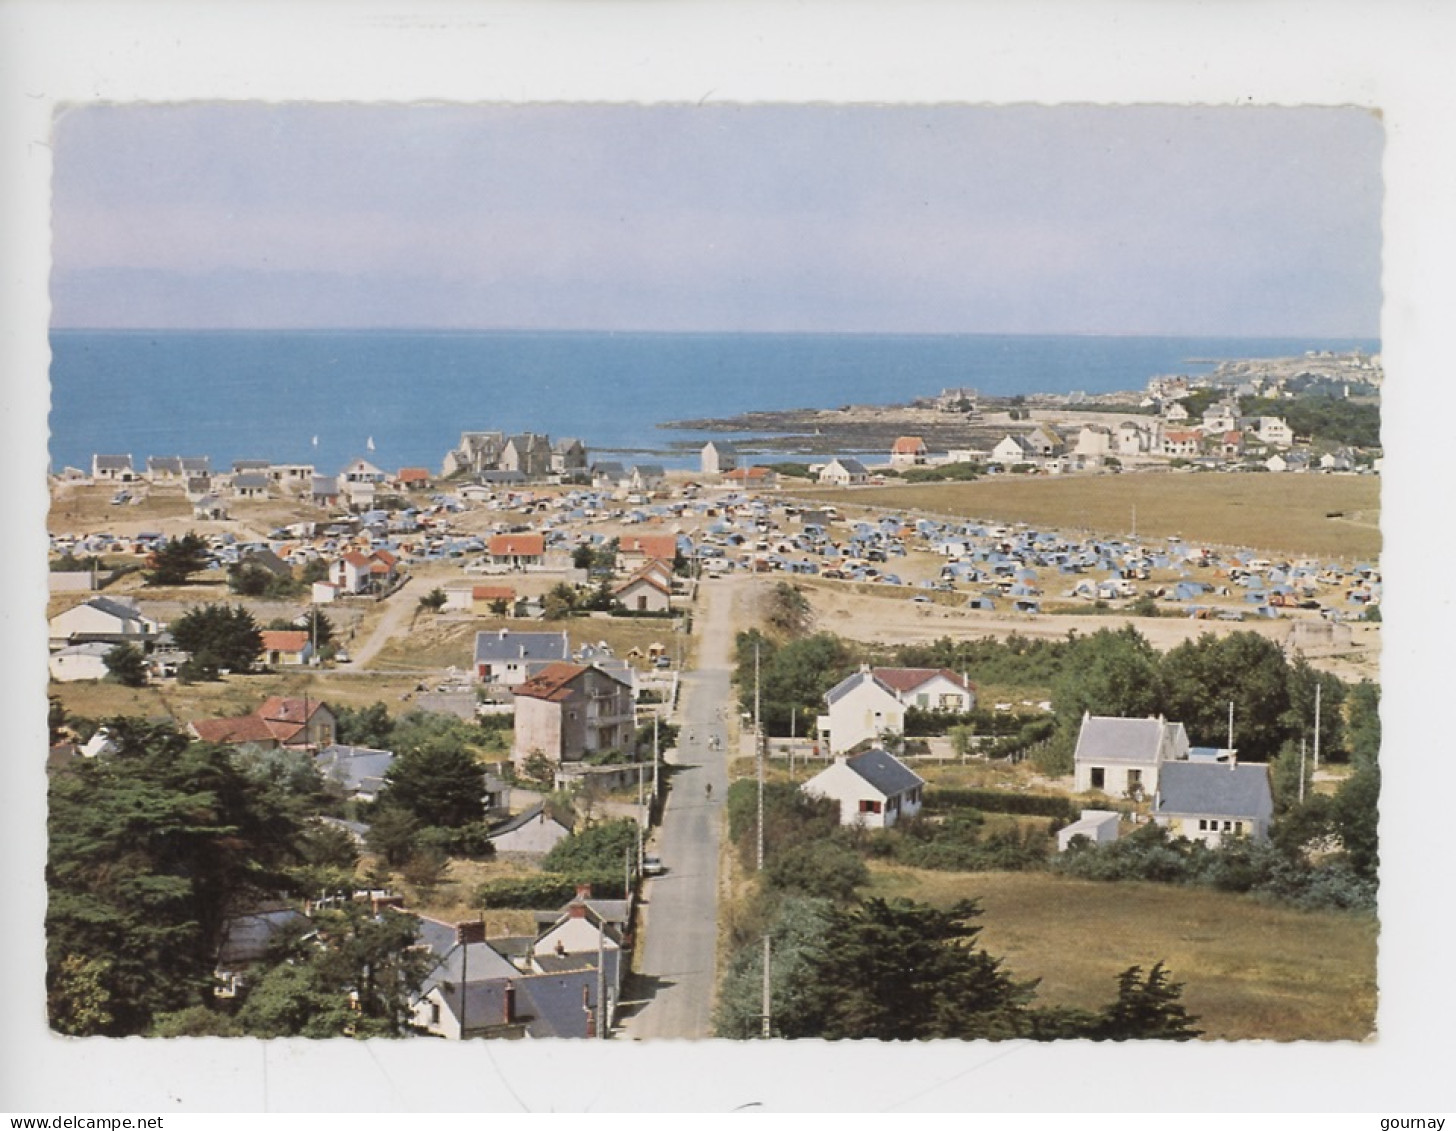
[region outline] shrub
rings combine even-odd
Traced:
[[[619,869],[615,876],[601,875],[581,879],[555,874],[543,874],[535,876],[495,879],[479,886],[472,901],[474,907],[485,910],[500,909],[547,909],[559,907],[574,898],[578,883],[590,883],[594,898],[623,898],[625,894],[625,880]]]
[[[853,899],[855,888],[868,882],[868,869],[859,855],[846,845],[831,839],[800,845],[789,851],[780,851],[766,861],[764,873],[766,882],[776,889],[812,897],[845,900]]]

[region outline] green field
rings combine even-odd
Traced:
[[[1019,978],[1038,978],[1037,1003],[1094,1008],[1116,997],[1116,976],[1127,967],[1164,961],[1176,980],[1185,983],[1183,999],[1207,1039],[1364,1040],[1375,1030],[1377,925],[1373,916],[1292,910],[1239,895],[1153,883],[1097,883],[1042,874],[931,872],[872,863],[872,883],[865,895],[912,898],[941,906],[969,896],[982,901],[983,945]]]
[[[1138,535],[1163,538],[1176,534],[1190,543],[1246,547],[1284,555],[1366,559],[1378,556],[1381,548],[1379,476],[1195,473],[1142,473],[1116,475],[1049,477],[1002,477],[971,482],[802,491],[795,496],[838,505],[866,505],[1110,535],[1127,535],[1132,531],[1134,507]]]

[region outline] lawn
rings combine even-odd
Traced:
[[[796,492],[801,497],[843,505],[846,501],[895,509],[909,509],[950,516],[1025,523],[1062,530],[1126,536],[1132,531],[1135,507],[1137,534],[1148,537],[1180,536],[1190,543],[1254,548],[1283,555],[1373,559],[1380,553],[1380,478],[1373,476],[1297,475],[1212,473],[1146,473],[1081,477],[1000,477],[968,483],[929,484]]]
[[[1183,999],[1208,1039],[1363,1040],[1375,1029],[1377,924],[1373,917],[1333,912],[1301,912],[1234,894],[1150,883],[1096,883],[1037,873],[956,873],[923,871],[871,862],[872,882],[864,894],[892,898],[901,896],[943,906],[963,897],[979,898],[984,913],[981,943],[1019,978],[1039,978],[1038,1003],[1093,1008],[1115,997],[1117,975],[1129,965],[1164,961],[1175,979],[1185,984]]]

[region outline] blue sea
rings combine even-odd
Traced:
[[[970,386],[985,395],[1141,390],[1153,375],[1206,373],[1213,359],[1288,356],[1321,349],[1378,351],[1375,340],[958,335],[335,331],[123,331],[57,330],[52,332],[51,467],[89,468],[93,453],[130,454],[139,466],[151,455],[208,455],[218,471],[243,458],[312,464],[330,474],[360,455],[388,470],[420,465],[437,471],[463,430],[531,431],[582,438],[592,455],[693,467],[698,457],[671,446],[676,441],[702,442],[705,435],[658,428],[664,421],[733,415],[744,411],[904,402],[951,387]]]

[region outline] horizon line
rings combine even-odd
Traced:
[[[1281,333],[1156,331],[956,330],[724,329],[606,328],[423,326],[108,326],[50,325],[46,332],[141,334],[360,333],[397,334],[552,334],[662,336],[807,336],[832,337],[988,337],[1032,338],[1045,337],[1127,339],[1143,338],[1257,340],[1292,341],[1306,339],[1333,341],[1384,341],[1379,334],[1292,332]]]

